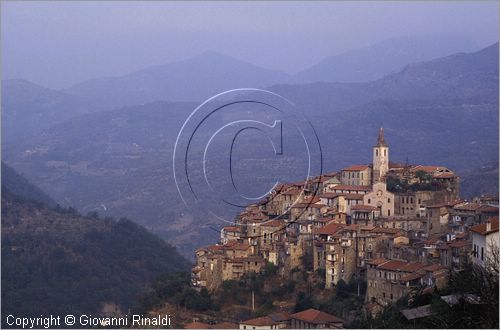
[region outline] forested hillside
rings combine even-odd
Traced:
[[[24,196],[15,195],[2,185],[2,314],[29,316],[44,314],[61,315],[69,313],[100,313],[104,307],[116,307],[125,312],[136,303],[137,295],[149,283],[161,274],[190,269],[190,263],[179,255],[176,249],[140,226],[127,219],[114,220],[110,218],[100,219],[94,215],[82,216],[73,209],[52,208],[37,201],[30,201]],[[37,191],[35,186],[23,191]]]

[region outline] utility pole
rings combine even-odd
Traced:
[[[256,310],[255,309],[255,302],[254,289],[252,289],[252,311]]]
[[[355,271],[357,283],[357,295],[359,298],[360,294],[359,267],[358,261],[359,262],[358,258],[359,258],[358,239],[358,235],[355,234],[354,236],[355,242],[355,254],[356,252],[355,261]]]

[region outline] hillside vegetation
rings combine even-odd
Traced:
[[[104,306],[113,306],[125,312],[136,303],[138,294],[149,283],[161,274],[188,270],[190,266],[189,262],[180,256],[174,248],[142,227],[126,219],[114,220],[110,218],[100,219],[94,215],[82,216],[73,209],[52,208],[37,201],[30,201],[24,196],[17,196],[2,185],[2,315],[10,315],[35,316],[53,314],[57,315],[101,312]],[[36,191],[36,187],[32,187],[26,191]]]

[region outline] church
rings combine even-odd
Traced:
[[[390,163],[389,152],[389,147],[385,139],[384,129],[380,128],[377,140],[372,152],[372,164],[366,165],[352,165],[342,170],[339,176],[340,180],[340,185],[329,187],[327,189],[334,192],[344,192],[348,188],[357,190],[364,193],[362,203],[365,207],[354,206],[361,212],[366,212],[371,206],[381,218],[426,218],[426,205],[450,202],[459,199],[459,178],[450,170],[443,166],[428,166]]]
[[[372,181],[373,179],[372,191],[364,195],[364,205],[372,206],[378,208],[381,216],[389,217],[394,215],[394,209],[395,197],[393,193],[387,191],[387,185],[385,181],[385,176],[389,170],[389,148],[385,141],[384,132],[383,128],[381,128],[378,136],[377,143],[373,148],[373,170]]]

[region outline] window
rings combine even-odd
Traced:
[[[378,156],[378,149],[374,150],[376,151],[376,156]]]
[[[393,298],[393,294],[391,292],[390,297],[391,301]]]
[[[371,199],[368,199],[368,204],[371,204]]]
[[[481,259],[483,262],[484,258],[484,249],[485,248],[481,247]]]
[[[418,204],[421,204],[421,199],[418,199]]]
[[[391,201],[389,197],[388,199],[388,203],[392,202]]]
[[[383,296],[384,299],[386,296],[384,291]]]
[[[387,150],[385,148],[384,150],[384,156],[388,155],[387,154]]]
[[[390,213],[390,209],[386,210],[389,212],[387,212],[389,217],[391,214]]]

